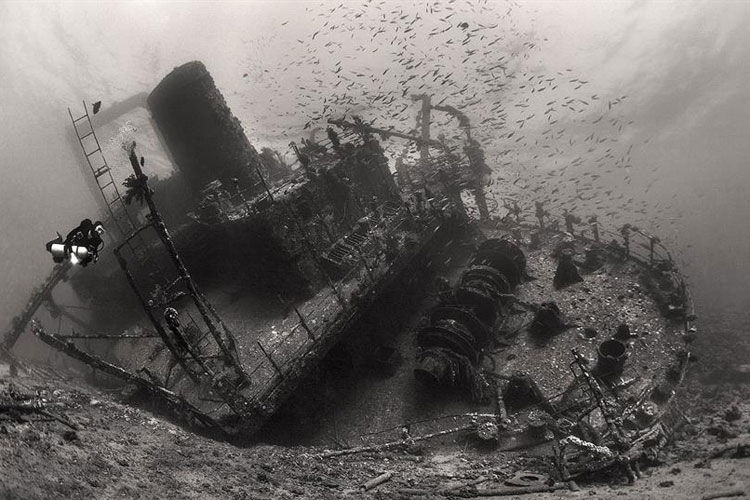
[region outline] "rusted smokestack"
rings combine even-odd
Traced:
[[[153,118],[178,168],[194,191],[198,192],[209,182],[218,179],[225,185],[231,185],[232,178],[237,178],[243,187],[257,184],[254,169],[260,165],[258,153],[249,142],[239,121],[232,113],[204,65],[198,61],[192,61],[176,68],[164,78],[148,97],[147,102]]]

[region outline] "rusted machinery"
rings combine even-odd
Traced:
[[[522,251],[511,241],[503,239],[490,239],[480,245],[470,264],[448,297],[431,310],[427,326],[420,329],[417,334],[417,361],[414,373],[418,380],[429,385],[470,386],[474,379],[476,368],[480,363],[483,349],[489,344],[493,327],[499,319],[505,315],[506,307],[512,297],[511,292],[522,280],[526,266],[526,258]]]

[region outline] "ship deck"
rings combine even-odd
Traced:
[[[534,313],[519,306],[503,324],[496,325],[493,344],[485,353],[482,367],[503,380],[522,373],[530,376],[546,399],[558,403],[576,382],[570,365],[573,360],[571,349],[575,348],[595,366],[597,345],[613,336],[620,323],[628,323],[632,334],[624,371],[614,383],[622,400],[635,402],[660,383],[679,362],[679,357],[686,349],[684,325],[664,317],[655,298],[642,281],[643,274],[652,272],[642,262],[605,251],[606,260],[598,270],[582,274],[584,281],[558,290],[552,284],[556,266],[553,250],[560,242],[572,240],[579,257],[592,242],[557,231],[542,231],[539,245],[533,249],[529,246],[531,230],[523,230],[520,242],[527,259],[527,273],[533,278],[523,281],[514,292],[520,304],[537,304],[553,301],[557,303],[571,328],[542,339],[528,329]],[[403,426],[408,424],[412,435],[422,435],[465,424],[471,413],[495,414],[498,410],[495,400],[482,404],[471,401],[466,392],[447,390],[432,393],[414,379],[417,329],[421,319],[437,301],[434,287],[424,286],[422,298],[415,302],[395,333],[387,311],[371,314],[366,335],[354,335],[347,342],[370,346],[374,337],[397,351],[401,360],[396,369],[384,376],[366,369],[358,370],[344,381],[330,380],[308,390],[323,392],[335,391],[337,396],[324,408],[317,408],[315,417],[304,415],[306,409],[298,408],[296,416],[300,427],[294,437],[310,445],[327,446],[374,444],[398,439]],[[466,248],[471,242],[456,242],[442,252],[439,274],[454,284],[468,264],[471,254]],[[509,450],[530,444],[524,437],[524,419],[540,404],[529,404],[519,408],[509,408],[509,416],[516,430],[500,436],[499,448]],[[457,434],[440,439],[443,445],[464,447],[469,437]],[[501,229],[483,228],[484,237],[500,237],[509,233]],[[386,303],[398,307],[399,297],[390,297]],[[601,417],[591,416],[591,425],[601,425]],[[585,335],[584,329],[595,329],[597,336]]]
[[[251,382],[241,389],[242,396],[253,405],[243,419],[241,431],[248,435],[255,431],[277,410],[327,354],[329,350],[349,334],[357,320],[392,286],[409,274],[406,270],[419,265],[429,253],[442,247],[440,241],[453,229],[441,219],[424,219],[416,232],[412,229],[396,229],[396,237],[410,237],[415,244],[409,245],[391,261],[383,256],[368,259],[368,270],[363,266],[356,267],[332,284],[335,288],[323,286],[310,297],[270,308],[267,301],[251,295],[235,296],[220,287],[208,288],[207,296],[235,339],[240,365]],[[230,408],[213,394],[210,386],[197,387],[187,378],[183,377],[170,387],[204,412],[220,420],[224,417],[233,417]]]

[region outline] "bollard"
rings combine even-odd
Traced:
[[[599,376],[611,376],[620,375],[623,370],[625,361],[627,357],[627,349],[625,344],[619,340],[615,339],[610,339],[601,343],[598,348],[598,359],[596,369]]]

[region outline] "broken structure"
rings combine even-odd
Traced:
[[[477,392],[478,380],[498,391],[489,414],[465,413],[470,421],[446,429],[426,428],[423,437],[481,429],[481,438],[508,452],[553,443],[560,449],[556,459],[563,479],[609,464],[629,464],[652,445],[667,439],[680,418],[671,397],[687,365],[686,333],[695,333],[687,288],[657,240],[651,237],[644,256],[632,242],[640,234],[630,226],[612,241],[594,218],[595,239],[572,233],[574,216],[565,211],[566,235],[549,222],[553,215],[538,209],[539,226],[521,222],[520,207],[514,206],[515,221],[476,224],[463,208],[461,193],[470,190],[482,206],[481,180],[486,164],[464,121],[468,143],[462,155],[429,135],[429,114],[430,96],[415,96],[422,106],[419,136],[378,128],[358,120],[331,120],[330,145],[306,140],[293,147],[300,167],[291,171],[254,150],[202,64],[194,62],[176,69],[147,98],[152,115],[178,167],[194,195],[186,223],[168,228],[159,208],[165,201],[149,192],[149,180],[133,147],[129,158],[134,172],[122,197],[112,179],[88,113],[71,119],[86,160],[110,211],[110,219],[120,228],[113,260],[99,263],[95,273],[75,273],[69,278],[74,289],[110,289],[115,267],[124,275],[149,325],[142,334],[60,335],[35,323],[33,330],[41,340],[79,360],[165,400],[173,410],[202,425],[241,435],[254,434],[297,391],[339,342],[356,336],[366,312],[416,274],[411,271],[446,256],[446,293],[403,314],[427,318],[421,327],[398,332],[413,339],[417,355],[403,364],[418,381]],[[421,152],[417,166],[403,165],[398,186],[394,181],[378,137],[393,137],[417,143]],[[230,284],[280,310],[269,318],[237,313],[232,301],[222,298]],[[8,350],[62,275],[59,268],[4,338]],[[588,265],[555,273],[557,249],[562,249],[561,265],[572,252],[587,255]],[[614,331],[623,320],[628,320],[628,335],[595,343],[596,332]],[[84,349],[82,339],[114,343],[113,349]],[[143,198],[149,216],[144,217],[124,201]],[[472,255],[457,254],[450,243],[476,248]],[[560,305],[582,324],[565,324]],[[485,222],[491,213],[480,205],[478,218]],[[614,310],[627,316],[611,325]],[[414,443],[411,429],[400,442]],[[488,404],[485,398],[474,398],[471,404]]]

